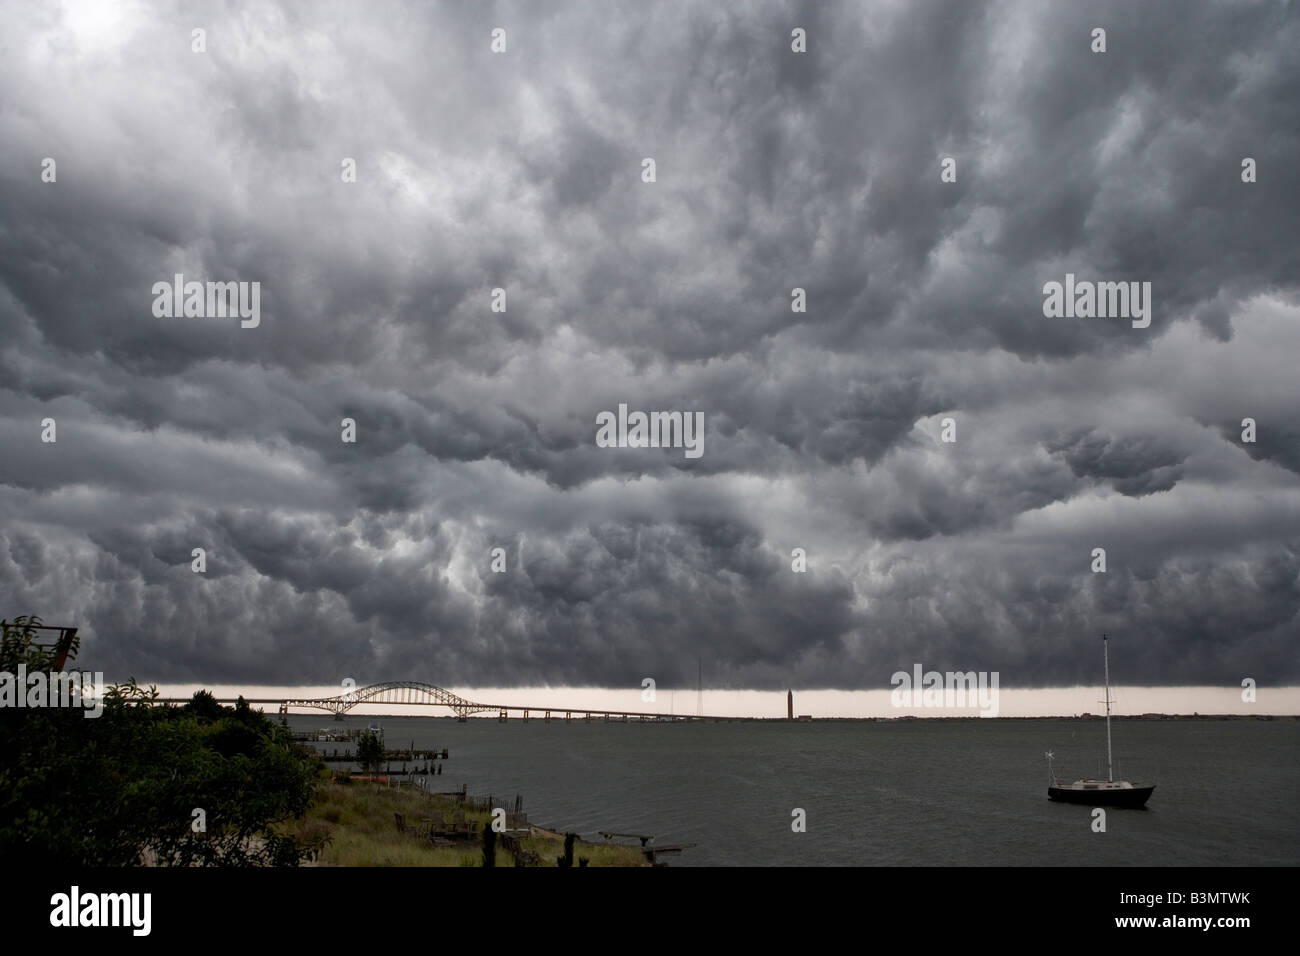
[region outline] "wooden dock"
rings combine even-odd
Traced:
[[[442,760],[449,759],[447,747],[441,750],[407,749],[394,750],[390,749],[384,751],[384,761],[399,761],[404,762]],[[351,749],[340,752],[336,749],[330,752],[320,751],[320,759],[329,762],[356,762],[357,758],[355,753]]]
[[[647,861],[652,864],[657,864],[656,855],[663,853],[678,853],[698,845],[693,843],[675,844],[653,844],[654,835],[627,833],[621,833],[609,831],[598,831],[607,843],[613,843],[615,838],[635,839],[640,841],[639,849],[645,854]]]

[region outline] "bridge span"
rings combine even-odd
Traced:
[[[348,690],[340,695],[314,698],[244,698],[248,704],[276,704],[281,715],[287,715],[291,709],[312,709],[332,712],[337,720],[360,704],[387,704],[405,706],[448,707],[459,720],[466,720],[471,714],[496,712],[499,720],[507,720],[512,713],[520,714],[524,720],[538,718],[548,722],[553,719],[587,719],[602,718],[606,720],[677,721],[707,720],[721,721],[762,719],[750,717],[675,714],[595,708],[584,708],[550,705],[490,704],[470,701],[435,685],[414,681],[393,681]],[[159,698],[158,704],[185,704],[189,699],[177,698]],[[222,703],[235,703],[232,698],[217,698]]]

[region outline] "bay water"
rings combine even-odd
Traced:
[[[1092,807],[1049,802],[1046,752],[1051,751],[1061,780],[1105,774],[1105,724],[1099,720],[972,719],[968,720],[660,722],[468,719],[350,715],[340,723],[323,714],[289,716],[294,730],[383,727],[388,748],[448,748],[442,774],[428,779],[437,791],[467,790],[509,808],[520,793],[532,823],[598,840],[600,831],[654,835],[656,844],[697,844],[678,855],[662,857],[672,866],[859,865],[1126,866],[1297,865],[1300,861],[1300,720],[1115,720],[1113,726],[1117,778],[1157,785],[1145,811],[1107,809],[1105,832],[1094,832]],[[805,811],[806,832],[793,830],[797,810]],[[322,742],[323,750],[356,746]]]

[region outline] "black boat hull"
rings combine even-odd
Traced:
[[[1050,800],[1075,804],[1139,809],[1144,807],[1156,786],[1116,789],[1079,789],[1060,787],[1049,787],[1048,796]]]

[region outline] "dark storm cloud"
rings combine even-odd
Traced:
[[[1170,490],[1181,476],[1178,468],[1184,458],[1174,451],[1161,447],[1160,439],[1150,436],[1111,437],[1089,431],[1061,437],[1047,444],[1048,450],[1062,456],[1076,476],[1110,479],[1116,491],[1123,495],[1137,496]]]
[[[97,668],[151,679],[285,683],[417,677],[447,684],[690,682],[697,657],[721,685],[880,687],[910,663],[1002,671],[1004,687],[1091,680],[1097,631],[1131,636],[1128,680],[1149,683],[1293,681],[1300,591],[1300,434],[1295,430],[1300,198],[1291,181],[1300,147],[1300,20],[1288,5],[977,4],[552,4],[132,8],[79,3],[42,11],[7,3],[0,75],[0,611],[81,624]],[[261,282],[261,323],[153,317],[151,285],[174,276]],[[1152,321],[1044,318],[1042,286],[1065,277],[1152,283]],[[595,446],[597,413],[628,408],[705,413],[704,453]],[[1095,26],[1108,29],[1106,54],[1089,51]],[[495,26],[508,30],[505,55],[487,46]],[[207,29],[207,53],[190,52],[193,27]],[[790,52],[793,28],[807,30],[808,53]],[[344,417],[357,421],[357,444],[339,441]],[[192,548],[207,550],[207,574],[190,570]],[[942,158],[957,160],[957,182],[940,182]],[[42,419],[57,420],[58,442],[41,443]],[[57,183],[40,181],[43,158],[57,159]],[[1241,442],[1243,417],[1258,421],[1257,442]],[[1245,156],[1258,162],[1258,182],[1240,181]],[[1090,571],[1095,547],[1107,549],[1107,573]],[[656,159],[657,182],[641,182],[643,158]],[[357,182],[341,182],[343,159],[356,159]],[[790,311],[794,288],[806,290],[807,312]]]
[[[1293,414],[1284,413],[1279,417],[1267,421],[1267,428],[1260,430],[1256,421],[1256,440],[1252,443],[1241,443],[1240,438],[1245,429],[1242,423],[1219,424],[1219,431],[1225,439],[1242,448],[1253,460],[1273,462],[1300,475],[1300,425],[1295,420]]]

